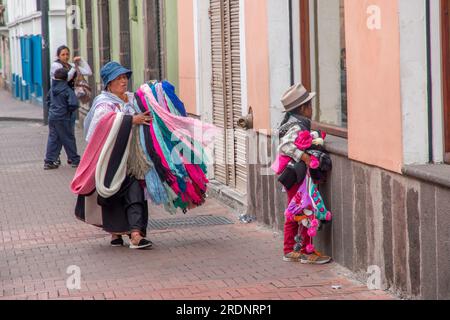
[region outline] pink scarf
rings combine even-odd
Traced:
[[[201,137],[195,137],[196,132],[198,135],[198,130],[209,130],[214,133],[217,131],[217,128],[211,125],[206,125],[197,120],[189,118],[176,116],[163,109],[154,98],[150,88],[145,84],[137,93],[141,100],[145,108],[149,107],[145,98],[147,98],[153,109],[161,118],[169,129],[177,135],[177,137],[191,147],[192,151],[198,154],[200,150],[195,150],[192,144],[187,137],[201,139]],[[202,200],[199,194],[197,193],[193,183],[202,191],[206,191],[206,184],[209,182],[199,165],[191,165],[185,158],[179,155],[182,159],[187,172],[192,181],[186,183],[186,195],[191,199],[193,203],[200,204]],[[167,163],[163,156],[162,151],[157,142],[154,147],[163,160],[163,165],[168,167]],[[152,125],[150,127],[153,140],[157,141]],[[182,195],[184,201],[186,196]],[[193,131],[189,132],[189,127]],[[206,141],[208,144],[210,141]]]
[[[154,97],[150,87],[146,85],[141,86],[139,91],[143,92],[150,103],[153,109],[164,122],[171,132],[172,132],[183,142],[188,146],[192,146],[190,139],[194,140],[200,143],[205,147],[212,143],[219,132],[219,130],[215,125],[204,123],[196,119],[185,117],[176,116],[168,112],[158,104]]]
[[[117,114],[114,112],[110,112],[101,119],[96,128],[84,153],[71,185],[71,189],[74,194],[83,195],[90,195],[96,188],[95,174],[97,165],[103,146],[105,143],[115,120]]]

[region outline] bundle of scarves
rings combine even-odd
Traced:
[[[205,202],[208,180],[206,176],[208,159],[205,148],[212,143],[219,130],[215,127],[188,117],[183,102],[175,95],[175,88],[167,81],[144,84],[134,95],[134,108],[137,114],[149,111],[154,119],[149,126],[130,126],[128,117],[113,112],[105,115],[97,126],[88,145],[71,186],[73,193],[80,195],[90,195],[96,190],[101,197],[108,198],[118,192],[127,174],[135,176],[144,188],[147,200],[151,200],[156,205],[163,205],[167,211],[173,214],[179,209],[185,211],[201,205]]]

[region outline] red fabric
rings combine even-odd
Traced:
[[[75,176],[71,184],[71,189],[74,194],[83,195],[89,195],[96,189],[95,177],[96,167],[103,147],[111,130],[111,129],[116,118],[116,113],[112,112],[106,115],[101,119],[96,128],[84,153],[79,166],[75,174]]]
[[[295,238],[301,228],[301,233],[303,240],[302,252],[306,252],[306,247],[308,244],[312,244],[312,238],[307,234],[308,229],[302,226],[300,227],[298,222],[292,221],[286,221],[284,228],[284,253],[285,255],[293,251],[295,244],[296,246]],[[290,203],[297,192],[300,186],[301,185],[296,185],[290,189],[287,193],[288,203]]]

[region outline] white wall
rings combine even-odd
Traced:
[[[196,88],[197,114],[201,115],[204,121],[212,122],[212,89],[211,84],[212,78],[211,43],[211,31],[209,15],[209,1],[199,0],[194,0],[194,30],[196,73]]]
[[[67,26],[66,21],[66,13],[64,7],[62,8],[54,5],[50,7],[52,11],[49,13],[50,47],[50,56],[52,60],[55,58],[57,48],[62,45],[67,45],[67,34],[66,30]],[[64,0],[62,0],[63,4],[64,4]],[[51,0],[50,3],[54,3]],[[57,1],[61,2],[61,0]]]
[[[9,22],[13,22],[27,17],[32,14],[36,12],[37,8],[36,7],[36,1],[34,0],[7,0]],[[55,1],[59,1],[61,0],[57,0]]]
[[[41,34],[41,12],[36,11],[36,0],[8,0],[8,26],[10,30],[11,58],[11,72],[17,74],[22,75],[20,44],[20,37],[30,35],[37,35]],[[50,59],[53,60],[58,46],[67,43],[65,9],[65,0],[50,0],[49,22],[50,34]]]
[[[439,1],[430,1],[431,11],[431,29],[432,67],[433,100],[433,147],[434,163],[442,163],[444,160],[444,138],[443,116],[444,118],[443,109],[443,93],[442,70],[442,58],[441,35],[440,5]]]
[[[403,130],[403,145],[404,165],[417,164],[424,164],[428,162],[428,127],[427,74],[427,53],[425,7],[423,0],[399,0],[400,47],[401,94],[402,106]]]
[[[270,87],[270,102],[271,128],[276,129],[282,120],[284,115],[283,113],[284,109],[281,102],[282,96],[291,85],[290,53],[289,20],[289,4],[288,0],[278,1],[280,0],[267,0],[268,12],[269,57]],[[300,76],[300,48],[300,43],[299,30],[300,26],[298,1],[293,1],[294,53],[294,79],[299,80]]]

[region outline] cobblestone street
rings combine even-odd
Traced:
[[[127,248],[113,248],[109,246],[110,236],[101,230],[82,223],[75,219],[73,212],[76,197],[70,192],[69,185],[75,171],[66,164],[65,153],[62,158],[63,166],[58,170],[46,172],[42,169],[48,128],[36,122],[12,121],[0,121],[0,299],[228,299],[250,299],[254,300],[281,299],[396,299],[383,291],[371,291],[365,285],[348,277],[346,270],[334,263],[326,266],[312,266],[282,262],[282,235],[255,223],[241,224],[237,215],[210,197],[205,206],[190,212],[185,216],[181,213],[172,218],[160,208],[150,207],[150,214],[153,226],[163,223],[162,219],[185,219],[191,217],[212,216],[226,218],[231,224],[203,226],[199,225],[171,226],[164,228],[151,229],[149,238],[155,243],[153,251],[134,251]],[[2,92],[0,96],[0,118],[36,118],[43,112],[37,107],[18,103]],[[66,284],[68,267],[74,265],[81,268],[81,289],[68,291]],[[79,134],[80,154],[84,146]],[[331,287],[337,285],[343,287],[337,291]]]

